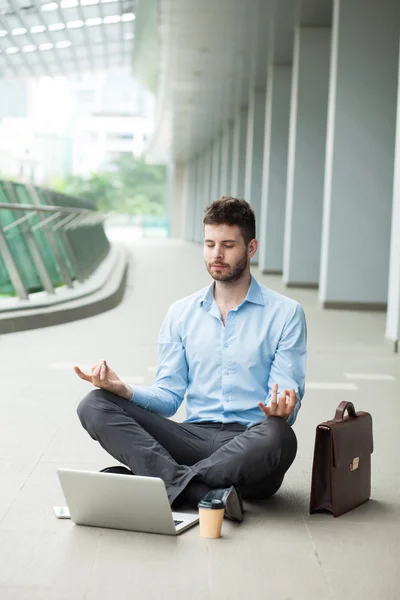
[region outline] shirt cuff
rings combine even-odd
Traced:
[[[140,386],[135,388],[129,384],[129,386],[132,390],[132,396],[130,400],[133,403],[137,406],[141,407],[147,410],[150,410],[149,393],[147,388],[143,388]]]

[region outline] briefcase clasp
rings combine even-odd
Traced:
[[[353,471],[358,469],[359,465],[359,457],[355,457],[349,467],[350,467],[350,471]]]

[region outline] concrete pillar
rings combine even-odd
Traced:
[[[174,238],[185,238],[186,208],[187,188],[188,184],[187,175],[187,163],[175,163],[171,171],[172,179],[170,210],[170,236]]]
[[[392,217],[391,236],[390,264],[389,275],[389,284],[387,314],[386,329],[386,337],[391,343],[395,351],[399,353],[400,347],[400,130],[400,113],[398,113],[397,126],[398,131],[397,136],[396,169],[394,192]]]
[[[186,207],[185,216],[185,239],[188,241],[194,241],[195,214],[196,212],[196,179],[197,175],[196,171],[197,165],[196,156],[187,163],[187,192],[185,200]]]
[[[175,200],[174,195],[174,188],[175,168],[175,164],[171,159],[166,168],[166,192],[165,196],[166,204],[166,210],[168,217],[169,229],[169,233],[171,236],[171,228],[172,222],[174,215],[175,210],[174,209]]]
[[[246,200],[250,203],[255,213],[257,226],[259,226],[260,220],[263,167],[264,136],[266,93],[266,89],[257,89],[251,88],[249,96],[249,102],[247,132],[247,143],[244,196]]]
[[[292,71],[291,65],[270,65],[268,69],[267,82],[266,112],[264,142],[263,171],[262,192],[261,197],[262,203],[260,225],[259,266],[262,272],[269,273],[281,273],[283,268],[283,249],[286,197],[288,144],[289,131],[290,95]]]
[[[211,200],[212,163],[213,155],[213,148],[211,143],[207,148],[205,152],[204,180],[203,197],[203,211],[210,204]]]
[[[233,139],[233,129],[234,127],[233,122],[229,122],[225,127],[222,136],[221,156],[220,173],[220,180],[219,197],[231,195],[232,167]]]
[[[210,201],[218,200],[219,196],[220,176],[221,148],[222,142],[222,135],[218,135],[214,140],[212,147],[212,155],[211,176],[210,197]]]
[[[194,220],[194,242],[199,243],[201,242],[201,227],[203,204],[204,173],[205,158],[204,153],[200,153],[197,158],[196,177],[196,202]]]
[[[210,203],[211,175],[211,167],[212,149],[210,145],[202,152],[201,156],[198,186],[199,194],[197,200],[198,202],[195,228],[196,226],[196,243],[203,244],[203,227],[202,223],[204,215],[204,210]]]
[[[247,108],[242,108],[237,111],[234,119],[233,138],[232,167],[231,190],[232,195],[239,198],[243,198],[244,194],[246,163],[247,132],[248,110]]]
[[[298,27],[295,32],[292,79],[288,163],[288,170],[284,241],[283,270],[283,281],[290,286],[318,287],[320,267],[321,235],[322,221],[326,139],[331,33],[331,27]]]
[[[386,338],[391,342],[393,349],[398,353],[400,349],[400,55],[399,58],[399,72],[398,83],[397,106],[397,120],[396,143],[395,162],[394,185],[392,213],[390,257],[389,280],[388,299],[386,329]]]
[[[386,307],[388,291],[389,251],[392,209],[397,86],[399,50],[400,3],[389,0],[336,0],[334,6],[331,73],[327,143],[320,288],[320,299],[324,307],[370,309],[382,309]]]

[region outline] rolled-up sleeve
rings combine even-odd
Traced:
[[[297,402],[293,412],[287,420],[288,424],[293,425],[297,416],[305,390],[306,352],[307,331],[304,311],[301,305],[297,304],[294,310],[286,323],[281,335],[271,367],[268,384],[268,391],[267,404],[271,402],[272,385],[278,383],[278,393],[284,389],[294,389],[297,396]]]
[[[132,402],[152,412],[168,417],[174,415],[183,401],[188,383],[188,367],[185,355],[185,351],[179,331],[179,319],[175,305],[172,305],[167,314],[160,329],[158,366],[155,383],[151,387],[139,386],[133,386]]]

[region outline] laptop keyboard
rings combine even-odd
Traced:
[[[174,520],[174,525],[177,526],[181,524],[182,523],[184,522],[181,520]]]

